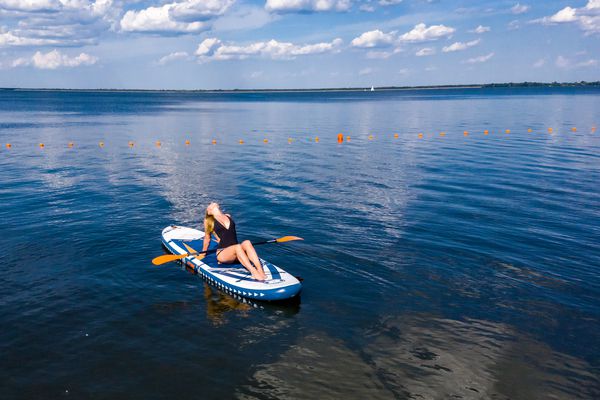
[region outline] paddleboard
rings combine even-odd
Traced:
[[[249,271],[240,264],[221,264],[217,262],[216,253],[212,251],[201,259],[191,256],[180,260],[186,265],[200,275],[212,285],[229,293],[246,298],[257,300],[274,301],[290,299],[298,295],[302,287],[300,282],[297,278],[280,268],[260,258],[266,277],[266,281],[260,281],[253,279]],[[204,236],[204,232],[193,228],[177,226],[168,226],[162,230],[162,241],[164,245],[171,253],[179,255],[193,251],[202,251]],[[216,249],[219,245],[212,237],[208,250]]]

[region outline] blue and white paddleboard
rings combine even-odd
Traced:
[[[300,293],[302,286],[298,279],[275,265],[260,259],[266,276],[266,281],[259,281],[252,278],[250,272],[240,264],[218,264],[216,257],[216,252],[211,252],[201,259],[191,256],[180,260],[199,274],[211,284],[229,293],[250,299],[270,301],[285,300],[295,297]],[[192,228],[176,226],[170,226],[163,229],[162,234],[162,242],[167,249],[174,254],[180,255],[192,251],[202,251],[204,236],[204,232]],[[213,238],[209,246],[209,250],[216,249],[218,244]]]

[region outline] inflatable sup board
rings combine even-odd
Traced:
[[[211,284],[229,293],[246,298],[257,300],[273,301],[290,299],[298,295],[302,287],[298,279],[280,268],[260,258],[266,277],[266,281],[259,281],[252,278],[250,272],[240,264],[218,264],[215,252],[210,252],[200,260],[194,256],[189,256],[181,260],[186,265],[199,274]],[[162,230],[162,241],[164,245],[171,253],[179,255],[193,251],[202,251],[204,236],[204,232],[192,228],[177,226],[168,226]],[[212,237],[208,250],[217,249],[218,243]]]

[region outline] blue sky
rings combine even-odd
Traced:
[[[0,87],[128,88],[168,89],[297,88],[452,84],[521,81],[559,81],[600,80],[600,0],[533,1],[339,0],[182,0],[160,1],[76,0],[0,0]]]

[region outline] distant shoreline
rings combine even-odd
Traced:
[[[55,91],[78,92],[138,92],[161,93],[296,93],[319,92],[358,92],[371,91],[371,87],[350,87],[348,88],[320,88],[298,89],[291,88],[287,89],[180,89],[122,89],[108,88],[86,89],[48,88],[0,88],[0,91]],[[551,88],[560,87],[600,87],[600,81],[590,82],[582,81],[580,82],[554,82],[550,83],[540,82],[501,83],[481,84],[441,85],[403,86],[393,86],[373,87],[374,91],[426,90],[469,89],[498,88],[536,88],[547,87]]]

